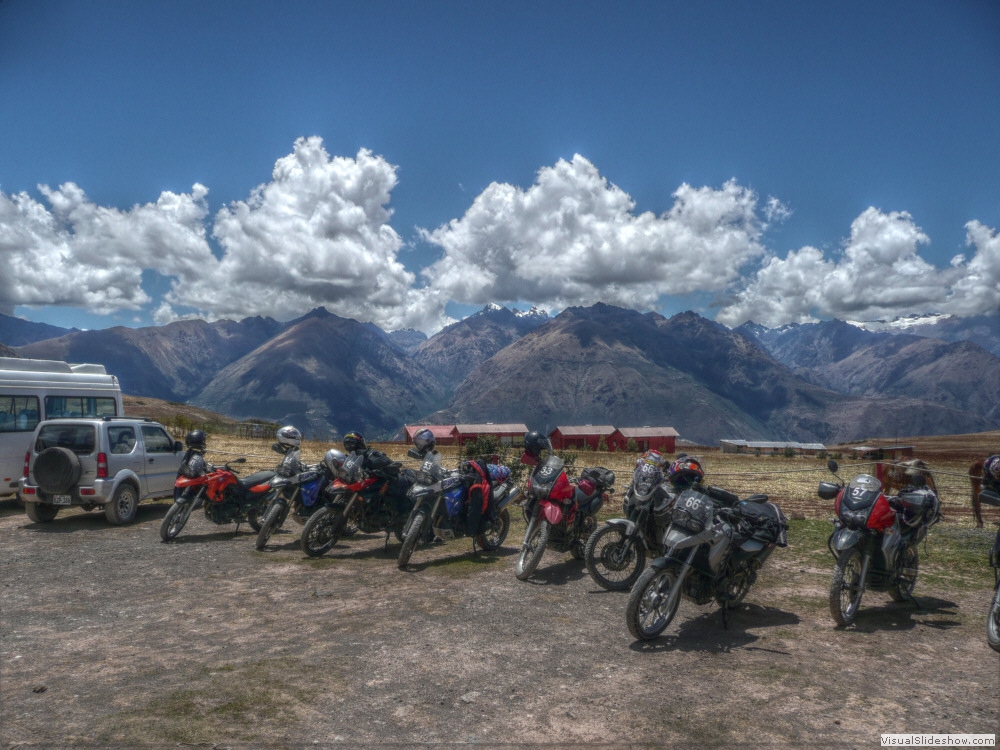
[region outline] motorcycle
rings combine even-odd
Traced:
[[[648,451],[638,461],[630,484],[624,495],[623,505],[627,518],[611,518],[589,537],[584,550],[584,562],[589,573],[595,582],[606,590],[618,591],[630,589],[645,568],[647,551],[659,553],[661,540],[670,522],[670,513],[675,497],[665,482],[662,458],[658,451]]]
[[[654,560],[631,589],[626,608],[626,622],[631,635],[642,640],[654,639],[668,626],[676,614],[681,596],[701,606],[714,600],[722,608],[724,626],[728,627],[727,608],[740,604],[756,581],[758,572],[777,546],[787,546],[787,523],[779,506],[769,502],[767,495],[754,495],[742,501],[732,493],[712,487],[685,489],[678,495],[671,510],[671,522],[662,541],[664,555]]]
[[[182,463],[175,481],[175,501],[161,522],[160,533],[162,541],[166,542],[175,538],[183,528],[193,511],[203,506],[207,520],[219,525],[236,522],[238,531],[240,522],[248,522],[256,530],[260,529],[262,516],[267,504],[274,471],[261,471],[241,479],[232,469],[232,465],[245,463],[246,459],[241,457],[220,467],[209,465],[201,453],[194,453]]]
[[[386,532],[386,544],[391,533],[403,542],[403,528],[412,506],[406,494],[416,479],[411,470],[400,471],[401,464],[395,461],[366,473],[362,465],[363,456],[352,454],[339,469],[337,477],[320,492],[323,505],[310,516],[301,533],[300,542],[303,552],[316,558],[331,549],[341,537],[346,524],[351,523],[363,533]]]
[[[827,542],[829,550],[836,561],[830,587],[829,601],[832,617],[839,626],[848,626],[854,621],[866,588],[887,592],[895,602],[910,600],[918,577],[919,563],[918,543],[926,537],[928,529],[941,519],[939,500],[920,475],[913,477],[913,486],[896,497],[886,496],[878,479],[861,473],[846,484],[842,482],[819,482],[818,493],[820,498],[835,501],[836,518],[832,519],[834,528]],[[838,468],[837,461],[829,460],[828,469],[835,474]]]
[[[597,526],[596,516],[603,505],[615,482],[615,473],[602,467],[592,467],[584,470],[575,487],[568,480],[563,459],[551,453],[542,464],[537,465],[529,478],[522,508],[527,527],[515,569],[515,576],[520,580],[527,580],[537,567],[546,549],[551,548],[560,552],[569,551],[576,560],[584,559],[584,546]],[[536,463],[535,458],[526,452],[521,459],[526,464]]]
[[[281,528],[289,516],[300,525],[304,525],[310,516],[321,505],[318,501],[320,490],[331,480],[323,464],[309,465],[302,464],[300,450],[296,449],[289,452],[278,467],[277,474],[271,483],[272,493],[270,502],[266,509],[255,544],[257,550],[264,550],[272,534]]]
[[[998,524],[997,534],[992,548],[989,554],[989,563],[994,572],[995,589],[987,619],[987,625],[986,629],[988,645],[995,651],[1000,652],[1000,524]],[[989,489],[981,489],[978,496],[980,503],[1000,508],[1000,494]]]
[[[402,544],[397,561],[399,569],[405,569],[418,543],[436,538],[449,541],[465,536],[473,536],[473,550],[477,546],[487,551],[499,549],[509,533],[510,523],[509,503],[520,493],[510,477],[510,470],[504,466],[466,461],[458,470],[447,471],[441,466],[441,453],[423,453],[415,449],[409,449],[408,456],[422,460],[421,468],[415,473],[415,482],[408,492],[408,497],[413,506],[405,525]],[[478,496],[473,499],[471,489],[477,486],[481,488],[488,483],[489,487],[484,492],[492,496],[479,528],[470,528],[468,510],[472,499],[479,503]]]

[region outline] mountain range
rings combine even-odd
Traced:
[[[188,403],[233,417],[291,423],[322,439],[358,429],[371,437],[392,437],[405,423],[522,422],[545,432],[566,424],[671,425],[685,438],[705,445],[732,438],[836,442],[895,434],[916,435],[978,432],[1000,428],[1000,358],[1000,316],[970,319],[963,339],[962,318],[878,331],[837,320],[768,329],[750,322],[731,330],[689,311],[668,317],[600,304],[566,309],[555,317],[534,309],[524,312],[491,305],[427,338],[418,331],[385,332],[375,326],[336,316],[321,308],[287,323],[259,317],[235,321],[180,321],[165,326],[84,331],[60,329],[0,315],[0,340],[25,357],[101,363],[118,376],[125,393]],[[947,331],[950,341],[913,334],[915,330]]]

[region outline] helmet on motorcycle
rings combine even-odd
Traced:
[[[435,436],[431,430],[426,428],[418,431],[413,437],[413,444],[418,451],[425,453],[434,450],[436,443]]]
[[[302,437],[301,432],[293,426],[289,425],[277,430],[276,437],[277,441],[274,447],[279,453],[287,453],[300,446]]]
[[[701,482],[704,478],[704,472],[698,460],[685,454],[681,454],[671,465],[668,474],[668,481],[676,487],[690,487]]]
[[[337,449],[330,449],[325,454],[323,458],[323,463],[334,477],[339,475],[347,457],[343,452]]]
[[[362,434],[358,432],[350,432],[345,435],[343,442],[345,450],[349,452],[353,452],[366,450],[367,446],[364,438]]]
[[[185,446],[190,449],[201,451],[206,450],[206,434],[201,430],[194,430],[185,435]]]
[[[540,458],[541,454],[543,450],[552,450],[551,440],[536,431],[529,431],[524,438],[524,450],[536,458]]]

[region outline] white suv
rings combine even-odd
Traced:
[[[32,522],[41,523],[53,520],[61,507],[81,506],[88,511],[102,506],[111,524],[127,524],[134,520],[139,502],[144,499],[172,496],[174,483],[184,452],[182,442],[172,440],[163,426],[150,420],[126,418],[74,419],[44,420],[37,425],[25,458],[24,476],[19,482],[18,493]]]

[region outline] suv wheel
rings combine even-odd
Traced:
[[[138,495],[134,486],[124,481],[116,490],[111,502],[105,506],[105,514],[109,523],[116,525],[130,524],[135,519],[138,505]]]
[[[81,466],[79,458],[73,451],[62,447],[52,447],[41,451],[35,459],[33,466],[34,477],[39,487],[48,494],[64,494],[75,485],[81,476]]]
[[[59,508],[55,506],[43,503],[28,502],[24,504],[27,516],[33,523],[46,523],[52,521],[58,514]]]

